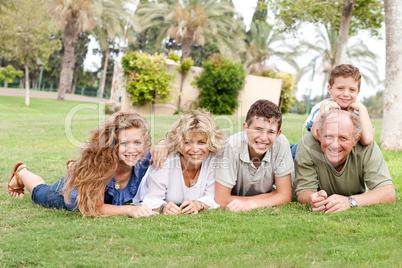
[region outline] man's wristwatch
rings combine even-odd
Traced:
[[[348,197],[349,203],[351,208],[359,206],[358,205],[358,203],[356,199],[352,198],[350,196]]]

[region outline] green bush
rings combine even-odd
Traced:
[[[125,55],[122,59],[122,64],[125,76],[128,77],[127,90],[131,95],[131,100],[133,105],[138,105],[142,106],[147,103],[154,103],[158,96],[160,102],[171,100],[170,92],[172,87],[171,83],[174,78],[174,74],[168,74],[164,59],[162,55],[154,54],[156,55],[150,55],[146,53],[132,52]]]
[[[199,77],[195,77],[194,85],[195,85],[199,88],[201,92],[199,96],[200,100],[200,107],[204,108],[215,114],[232,114],[238,106],[238,95],[245,82],[246,74],[242,64],[235,63],[231,60],[227,59],[217,53],[209,60],[203,63],[204,70]]]
[[[190,57],[187,57],[182,60],[180,65],[177,68],[177,70],[185,74],[185,76],[194,64],[194,60]]]
[[[177,53],[176,54],[174,50],[170,50],[167,56],[167,58],[172,60],[176,62],[179,62],[180,61],[180,57]]]
[[[281,92],[280,96],[279,105],[278,105],[281,110],[283,114],[290,112],[292,106],[296,99],[295,96],[295,90],[296,86],[295,79],[294,75],[286,73],[276,73],[272,71],[261,71],[261,72],[253,74],[254,75],[272,78],[281,79],[282,81]]]
[[[0,68],[0,83],[2,83],[6,81],[9,83],[12,83],[14,78],[17,77],[21,77],[23,76],[23,72],[18,70],[16,70],[10,65],[6,66],[8,67]]]
[[[282,82],[281,91],[279,105],[280,108],[282,113],[284,114],[289,112],[295,99],[295,88],[296,84],[295,83],[295,79],[294,75],[286,73],[278,73],[276,77],[282,80]]]

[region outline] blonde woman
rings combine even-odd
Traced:
[[[217,154],[223,146],[224,140],[224,133],[215,126],[214,120],[211,114],[197,109],[193,114],[187,115],[177,121],[166,135],[166,144],[170,152],[166,160],[161,169],[156,170],[152,165],[148,172],[147,181],[148,192],[143,200],[143,204],[148,206],[155,212],[162,214],[196,214],[200,211],[218,207],[214,200],[215,182],[215,167],[217,163]]]
[[[126,215],[134,217],[151,216],[155,213],[146,206],[137,206],[123,205],[136,195],[140,184],[150,164],[150,155],[149,151],[151,140],[146,120],[135,112],[128,111],[115,113],[105,122],[92,131],[89,141],[81,151],[81,155],[77,160],[68,162],[68,170],[65,176],[53,185],[47,185],[41,177],[29,171],[21,161],[15,165],[8,187],[9,194],[13,197],[22,197],[25,188],[30,192],[33,202],[45,207],[72,210],[78,210],[85,216],[120,215]]]

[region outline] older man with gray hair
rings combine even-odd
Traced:
[[[390,174],[380,149],[375,141],[366,147],[358,143],[361,136],[361,125],[359,117],[355,114],[348,111],[332,110],[321,116],[317,129],[318,141],[309,133],[302,137],[296,152],[295,165],[295,189],[299,203],[309,203],[313,212],[337,212],[346,210],[351,208],[382,203],[395,203],[395,192]]]

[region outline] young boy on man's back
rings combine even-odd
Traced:
[[[220,206],[234,212],[245,211],[262,207],[270,207],[283,204],[290,202],[292,197],[291,180],[291,173],[294,169],[293,161],[290,151],[289,143],[285,136],[281,134],[282,115],[278,106],[267,100],[259,100],[252,105],[247,114],[246,121],[243,125],[243,132],[236,133],[227,139],[222,157],[216,171],[215,200]]]
[[[317,141],[317,130],[318,120],[321,116],[321,113],[333,109],[349,110],[354,112],[359,115],[362,125],[362,132],[360,142],[363,145],[367,145],[371,144],[374,138],[374,131],[367,109],[361,102],[356,100],[357,97],[360,91],[361,76],[359,69],[349,64],[342,64],[335,67],[331,72],[328,88],[328,91],[332,98],[323,101],[315,105],[306,121],[306,128],[308,129]]]

